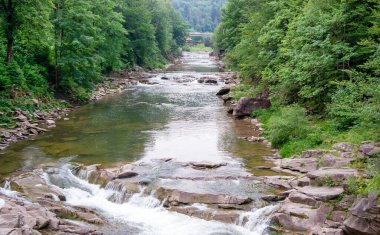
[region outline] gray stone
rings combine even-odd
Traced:
[[[361,198],[356,201],[353,206],[350,210],[350,214],[347,220],[344,221],[344,228],[345,232],[349,235],[376,235],[380,234],[380,205],[378,204],[376,195],[371,195],[367,198]]]
[[[350,168],[321,168],[321,169],[314,171],[308,173],[307,175],[310,179],[315,180],[323,181],[327,179],[327,178],[332,180],[336,183],[338,183],[351,177],[359,176],[359,172],[357,170]]]
[[[299,188],[298,191],[311,197],[319,201],[328,201],[336,198],[344,192],[343,188],[339,187],[319,187],[307,186],[305,187]]]
[[[313,198],[301,193],[297,192],[292,192],[288,197],[288,199],[292,202],[302,204],[308,205],[313,207],[317,206],[318,202]]]
[[[354,150],[352,145],[350,143],[346,142],[340,142],[342,143],[338,143],[334,144],[332,148],[339,151],[348,152],[352,152]]]

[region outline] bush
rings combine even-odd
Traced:
[[[292,105],[292,106],[281,108],[278,113],[276,113],[269,119],[268,124],[268,129],[269,137],[274,147],[280,147],[292,139],[301,138],[305,137],[307,132],[307,128],[306,111],[305,109],[297,105]]]

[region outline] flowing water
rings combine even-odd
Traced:
[[[252,173],[256,175],[271,175],[270,171],[254,170],[255,166],[269,165],[261,157],[272,154],[272,150],[265,145],[241,141],[237,137],[254,135],[254,131],[251,126],[249,120],[235,120],[227,116],[223,103],[215,94],[222,85],[209,85],[198,83],[200,77],[210,77],[218,80],[226,76],[209,57],[207,53],[185,53],[182,64],[173,66],[164,74],[159,74],[150,80],[154,85],[139,84],[120,94],[109,96],[98,102],[87,105],[71,113],[68,121],[57,121],[57,127],[46,133],[29,140],[16,143],[0,155],[0,175],[6,175],[20,169],[25,171],[44,165],[60,166],[54,172],[46,174],[46,180],[66,196],[68,204],[88,207],[97,211],[115,226],[102,228],[106,234],[211,234],[215,235],[230,234],[263,234],[268,223],[268,217],[277,206],[270,206],[241,213],[239,221],[234,224],[202,220],[166,210],[160,201],[153,196],[154,190],[148,195],[143,187],[140,193],[129,195],[128,200],[116,200],[121,192],[110,186],[105,188],[89,183],[86,178],[73,175],[67,162],[71,161],[87,165],[100,164],[107,166],[117,166],[133,162],[153,162],[157,159],[173,158],[175,162],[201,162],[228,163],[228,169],[216,170],[213,174],[214,180],[197,181],[177,178],[192,175],[207,177],[211,175],[193,170],[183,170],[180,165],[160,163],[153,169],[147,169],[146,177],[154,181],[155,185],[201,193],[218,193],[244,195],[256,198],[266,190],[255,181],[239,178]],[[235,180],[216,180],[222,176],[235,176]],[[200,204],[195,206],[201,210],[208,206]],[[161,80],[164,75],[170,80]]]

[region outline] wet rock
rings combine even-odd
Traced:
[[[55,125],[55,121],[50,119],[48,119],[47,121],[46,119],[46,123],[48,126],[52,126]]]
[[[344,231],[349,235],[376,235],[380,234],[380,205],[378,204],[376,195],[371,194],[368,198],[362,198],[358,199],[350,210],[350,213],[348,219],[344,221]]]
[[[206,84],[211,84],[215,85],[219,83],[218,82],[217,80],[212,78],[207,78],[209,79],[205,79],[204,82]]]
[[[224,87],[222,88],[218,91],[216,95],[219,96],[227,95],[230,91],[232,89],[229,87]]]
[[[312,234],[319,235],[342,235],[344,234],[342,229],[338,228],[321,228],[323,229],[319,229],[315,232]]]
[[[253,200],[248,197],[244,196],[235,196],[220,194],[221,195],[209,194],[202,194],[186,192],[183,191],[160,188],[156,193],[159,198],[163,199],[167,198],[169,203],[174,205],[187,204],[201,203],[206,204],[230,204],[241,205],[249,203]]]
[[[164,76],[165,77],[161,77],[162,80],[169,80],[169,78]]]
[[[240,215],[239,211],[229,210],[228,211],[222,210],[217,210],[205,209],[201,210],[195,207],[187,206],[189,207],[171,207],[170,210],[173,211],[183,214],[189,215],[190,216],[199,218],[205,220],[211,221],[211,220],[215,221],[219,221],[224,223],[235,224],[238,220],[240,216]]]
[[[228,95],[224,95],[221,97],[225,104],[232,100],[232,97]]]
[[[139,174],[135,172],[124,172],[120,174],[115,177],[115,179],[123,179],[132,178],[138,176]]]
[[[359,172],[357,170],[350,168],[321,168],[321,169],[314,171],[308,173],[307,176],[311,179],[315,181],[319,181],[322,182],[328,179],[334,181],[337,185],[338,183],[351,177],[359,176]]]
[[[233,111],[233,116],[238,117],[250,116],[252,112],[258,109],[263,108],[269,108],[270,106],[270,101],[266,99],[248,98],[242,98],[237,102],[236,106]]]
[[[262,143],[266,141],[267,141],[264,137],[260,137],[253,136],[249,137],[241,137],[239,138],[250,142],[255,142]]]
[[[343,188],[339,187],[319,187],[308,186],[297,189],[299,192],[311,197],[319,201],[328,201],[336,198],[344,192]]]
[[[262,196],[261,199],[268,202],[276,202],[285,200],[286,197],[285,196],[277,195],[264,195],[266,196]]]
[[[227,166],[227,163],[219,163],[203,162],[191,162],[190,165],[193,169],[200,170],[214,169],[219,168],[223,166]]]

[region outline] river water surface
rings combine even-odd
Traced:
[[[176,162],[226,162],[233,167],[216,173],[212,176],[222,176],[271,175],[271,171],[254,170],[255,166],[267,165],[262,156],[271,155],[273,150],[263,144],[251,143],[238,139],[238,137],[254,135],[254,130],[248,120],[235,120],[228,116],[222,100],[215,95],[219,88],[223,86],[223,81],[216,85],[209,85],[198,83],[198,79],[205,77],[220,79],[226,76],[206,53],[185,53],[181,64],[172,66],[164,74],[160,74],[149,80],[153,85],[139,84],[122,93],[107,97],[98,102],[84,106],[69,114],[69,121],[57,121],[57,127],[48,132],[31,139],[14,144],[0,155],[0,175],[6,175],[17,170],[29,170],[44,164],[52,164],[74,162],[87,165],[98,164],[105,166],[116,166],[134,162],[146,162],[169,158]],[[65,194],[70,205],[91,207],[117,226],[104,228],[105,234],[198,234],[263,234],[268,222],[266,219],[275,206],[270,206],[242,213],[241,220],[232,225],[219,222],[202,220],[166,210],[155,197],[143,193],[133,195],[125,202],[110,200],[110,195],[115,194],[115,190],[101,188],[73,175],[68,167],[62,164],[58,175],[47,176],[48,180]],[[265,191],[255,182],[241,180],[225,182],[214,181],[202,182],[170,180],[174,176],[208,176],[209,173],[178,170],[178,168],[157,166],[155,173],[150,175],[151,179],[155,177],[160,178],[158,185],[201,193],[212,193],[241,194],[256,198]],[[161,80],[164,75],[170,80]],[[206,205],[195,205],[201,209]]]

